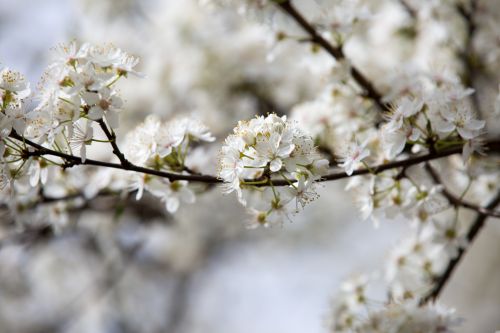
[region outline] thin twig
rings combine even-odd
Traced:
[[[448,265],[443,274],[437,278],[434,286],[420,301],[420,305],[424,305],[430,301],[436,300],[451,277],[454,271],[469,247],[476,238],[479,232],[483,227],[488,216],[488,215],[479,212],[467,234],[467,239],[469,244],[467,248],[460,248],[457,257],[456,257],[448,263]],[[485,207],[486,209],[491,210],[495,209],[500,203],[500,190],[496,195]]]
[[[28,156],[41,156],[46,155],[57,156],[65,161],[64,167],[71,167],[77,165],[90,165],[138,172],[140,173],[153,175],[169,179],[170,181],[183,180],[213,184],[223,182],[216,177],[208,175],[195,175],[197,174],[190,175],[173,173],[137,166],[131,163],[129,165],[125,165],[109,162],[87,159],[84,161],[79,157],[61,152],[50,149],[45,147],[25,138],[14,132],[12,132],[10,136],[15,139],[19,140],[36,149],[37,150],[24,152]]]
[[[426,163],[425,167],[434,182],[443,186],[441,193],[445,196],[452,205],[456,207],[462,207],[485,215],[489,217],[493,217],[500,218],[500,212],[493,210],[491,210],[464,200],[458,197],[451,192],[445,187],[436,170],[428,163]]]
[[[317,31],[292,4],[290,0],[285,1],[281,1],[277,3],[282,10],[295,20],[297,24],[301,26],[310,36],[310,41],[322,47],[323,49],[337,60],[345,59],[345,56],[342,47],[332,45],[332,44],[320,35]],[[364,96],[370,99],[383,111],[390,111],[390,106],[382,101],[382,95],[374,86],[371,81],[362,74],[353,64],[351,67],[351,74],[353,78],[364,90]]]
[[[410,4],[408,4],[407,0],[399,0],[400,5],[403,7],[408,14],[413,20],[417,19],[418,15],[418,14],[417,10],[413,8]]]
[[[97,121],[104,133],[108,139],[113,149],[113,153],[117,156],[123,166],[128,166],[131,164],[126,158],[119,148],[116,142],[116,136],[113,130],[110,131],[105,123],[103,119],[101,119]]]

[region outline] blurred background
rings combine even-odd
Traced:
[[[175,216],[168,215],[162,204],[147,199],[140,202],[119,202],[102,199],[71,215],[68,227],[54,235],[47,235],[43,229],[13,237],[9,228],[2,226],[0,246],[0,332],[229,332],[234,333],[257,332],[326,332],[329,306],[342,280],[358,273],[382,272],[388,251],[409,231],[406,221],[385,221],[376,229],[371,222],[362,220],[350,195],[344,191],[345,183],[326,183],[320,191],[321,197],[282,228],[246,230],[244,226],[245,212],[232,195],[224,197],[217,188],[199,196],[195,205],[183,205]],[[35,87],[51,58],[51,47],[67,41],[111,42],[141,59],[139,69],[146,78],[129,78],[119,86],[126,103],[119,138],[151,112],[167,119],[179,114],[196,114],[206,122],[219,140],[194,157],[203,169],[215,173],[216,154],[221,142],[238,120],[273,111],[286,115],[295,104],[314,98],[326,82],[332,60],[320,52],[311,52],[309,44],[292,42],[277,43],[273,26],[277,23],[268,17],[244,19],[233,10],[202,5],[195,1],[117,0],[113,1],[91,0],[0,0],[0,63],[25,74]],[[455,308],[467,320],[459,332],[494,332],[500,325],[500,220],[491,220],[467,255],[444,292],[442,302]],[[375,1],[379,16],[386,18],[377,33],[356,40],[349,46],[357,61],[370,71],[372,59],[364,49],[384,50],[374,72],[397,68],[396,64],[411,55],[440,57],[426,47],[411,47],[402,40],[382,38],[409,20],[395,1]],[[101,146],[93,147],[95,156],[106,156],[110,152]],[[200,162],[206,151],[212,152],[213,160]],[[434,38],[446,33],[436,28]],[[302,1],[305,11],[309,1]]]

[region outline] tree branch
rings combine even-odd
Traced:
[[[442,275],[436,279],[436,282],[434,286],[420,301],[420,305],[423,305],[438,298],[441,292],[451,277],[457,266],[461,260],[468,248],[476,238],[479,232],[483,227],[488,216],[488,215],[479,212],[467,234],[467,238],[469,245],[467,248],[460,248],[457,257],[450,261],[447,267]],[[500,204],[500,190],[496,195],[485,207],[488,210],[492,210]]]
[[[24,153],[30,156],[36,156],[49,155],[58,157],[62,159],[66,162],[65,167],[71,167],[77,165],[89,165],[105,167],[130,171],[153,175],[169,179],[170,181],[183,180],[206,183],[210,184],[215,183],[219,183],[222,181],[216,177],[207,175],[195,175],[197,174],[190,175],[173,173],[137,166],[129,162],[129,165],[125,165],[109,162],[87,159],[84,161],[79,157],[61,152],[50,149],[36,143],[25,138],[14,132],[12,132],[9,136],[37,149],[34,151],[28,151]]]
[[[215,176],[200,174],[181,174],[146,168],[132,164],[125,165],[109,162],[87,159],[83,162],[81,158],[76,156],[53,150],[40,145],[25,138],[13,131],[9,136],[37,149],[34,151],[27,151],[23,153],[29,156],[40,156],[47,155],[56,156],[62,159],[66,162],[65,167],[71,167],[77,165],[87,165],[98,166],[131,171],[157,176],[168,179],[171,181],[182,180],[210,184],[223,183],[223,180]],[[461,145],[445,150],[432,152],[422,155],[384,164],[356,170],[350,176],[343,172],[337,172],[331,173],[317,180],[319,182],[331,181],[360,175],[371,174],[377,174],[387,170],[402,167],[406,167],[441,158],[460,153],[462,149]],[[255,186],[286,186],[290,185],[288,180],[280,179],[272,179],[267,182]],[[491,151],[500,152],[500,139],[485,142],[485,147]],[[249,182],[256,180],[252,179]]]
[[[117,156],[120,161],[120,162],[124,167],[128,166],[132,165],[131,164],[120,150],[116,142],[116,136],[113,130],[110,131],[105,123],[103,119],[101,119],[97,121],[104,133],[108,139],[113,149],[113,153]]]
[[[345,59],[344,53],[341,47],[333,45],[319,34],[316,30],[293,5],[290,0],[281,1],[276,4],[287,14],[294,19],[296,23],[304,29],[309,35],[312,42],[317,44],[323,48],[323,49],[337,60]],[[390,106],[382,101],[382,95],[377,90],[369,79],[364,76],[355,66],[351,66],[351,74],[353,78],[364,90],[364,96],[370,99],[383,111],[390,111]]]
[[[413,8],[410,4],[408,4],[407,0],[399,0],[399,3],[411,18],[411,19],[415,20],[418,18],[418,14],[417,10]]]
[[[458,207],[462,207],[485,215],[489,217],[495,217],[500,218],[500,212],[492,210],[486,208],[472,203],[464,200],[458,197],[449,191],[444,185],[438,174],[434,168],[427,162],[425,166],[428,172],[435,183],[442,185],[444,186],[441,192],[448,200],[453,206]]]

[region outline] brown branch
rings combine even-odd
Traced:
[[[488,215],[479,212],[467,234],[467,238],[469,245],[467,248],[460,248],[457,257],[450,261],[447,267],[444,272],[441,276],[437,278],[434,286],[420,301],[420,305],[423,305],[438,298],[441,292],[446,285],[468,248],[476,238],[479,232],[483,227],[488,216]],[[488,210],[492,210],[500,204],[500,191],[496,195],[485,207]]]
[[[200,175],[192,174],[194,175],[179,174],[141,167],[133,164],[125,165],[109,162],[87,159],[84,161],[79,157],[61,152],[50,149],[36,143],[25,138],[14,132],[12,132],[10,136],[15,139],[20,141],[36,149],[35,151],[28,151],[24,152],[27,157],[32,156],[36,156],[49,155],[59,157],[65,161],[64,167],[71,167],[77,165],[87,165],[98,166],[136,172],[153,175],[169,179],[170,181],[183,180],[213,184],[223,182],[216,177],[208,175]]]
[[[119,148],[116,142],[116,136],[113,130],[110,131],[105,123],[103,119],[101,119],[97,121],[104,133],[108,139],[113,149],[113,153],[117,156],[120,161],[121,165],[125,166],[130,166],[131,164],[126,158]]]
[[[200,174],[181,174],[146,168],[132,164],[124,166],[116,163],[87,159],[83,162],[80,157],[49,149],[25,138],[14,132],[12,132],[10,136],[15,139],[19,140],[36,149],[35,151],[27,151],[23,152],[27,157],[47,155],[56,156],[62,159],[66,162],[65,167],[71,167],[77,165],[86,165],[99,166],[137,172],[157,176],[168,179],[171,181],[184,180],[209,184],[223,183],[223,180],[215,176]],[[326,175],[317,181],[322,182],[342,179],[360,175],[373,174],[377,174],[391,169],[410,166],[460,153],[462,152],[462,146],[452,148],[440,151],[435,151],[422,155],[367,168],[362,168],[354,171],[352,175],[348,175],[344,172],[337,172]],[[288,186],[289,182],[284,179],[273,179],[266,182],[255,186]],[[500,139],[485,142],[485,147],[491,151],[500,152]],[[244,180],[250,182],[255,181],[254,179]]]
[[[418,13],[416,9],[414,8],[409,4],[408,4],[407,0],[399,0],[399,3],[404,9],[407,13],[413,20],[417,19],[418,15]]]
[[[428,163],[426,163],[425,167],[434,182],[438,184],[443,185],[441,192],[448,200],[453,206],[458,207],[462,207],[485,215],[489,217],[493,217],[500,218],[500,212],[492,210],[486,208],[464,200],[458,197],[447,189],[434,168]]]
[[[278,6],[287,14],[294,19],[296,23],[304,29],[310,35],[310,41],[322,47],[323,49],[337,60],[345,59],[345,55],[341,47],[333,45],[319,34],[315,29],[294,6],[290,0],[276,2]],[[362,74],[355,66],[351,66],[351,74],[353,78],[364,90],[364,96],[372,100],[382,111],[390,111],[390,106],[382,101],[382,95],[374,86],[371,81]]]

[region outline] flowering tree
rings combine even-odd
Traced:
[[[392,251],[385,270],[386,298],[376,299],[366,292],[373,278],[363,275],[344,282],[331,312],[330,332],[451,332],[462,322],[452,310],[437,303],[441,292],[488,219],[500,217],[499,161],[500,143],[496,118],[500,110],[500,95],[487,90],[498,83],[498,33],[498,25],[488,17],[488,5],[475,0],[438,2],[398,1],[316,1],[314,5],[286,0],[249,0],[241,1],[205,1],[204,6],[237,18],[239,12],[271,30],[272,40],[268,55],[271,64],[288,53],[290,45],[309,48],[279,70],[293,69],[295,60],[321,64],[323,80],[315,83],[313,70],[308,78],[295,78],[297,87],[309,80],[314,89],[307,100],[293,101],[283,108],[271,102],[248,81],[237,89],[252,93],[258,102],[258,115],[239,121],[221,144],[196,114],[166,120],[153,113],[123,136],[116,135],[122,119],[127,117],[127,107],[117,87],[125,80],[136,86],[146,79],[136,68],[140,60],[111,44],[79,43],[75,41],[58,46],[38,89],[32,89],[22,74],[5,66],[0,72],[0,188],[3,208],[20,229],[12,238],[49,231],[61,234],[71,223],[72,217],[98,198],[113,197],[140,201],[146,195],[164,203],[164,210],[174,216],[180,205],[194,204],[198,195],[208,191],[233,192],[249,212],[245,224],[248,228],[284,226],[309,203],[319,198],[318,189],[321,183],[347,179],[346,191],[353,193],[363,218],[374,222],[403,216],[412,225],[413,235]],[[369,61],[354,61],[349,55],[370,27],[381,21],[377,14],[384,6],[397,8],[403,15],[395,38],[414,50],[393,70],[384,69],[384,54],[379,52]],[[210,146],[218,149],[218,172],[209,172],[198,160],[214,158]],[[94,159],[86,150],[96,146],[111,147],[112,155]],[[428,52],[449,66],[443,69],[431,68]],[[429,36],[437,31],[446,31],[440,39]]]

